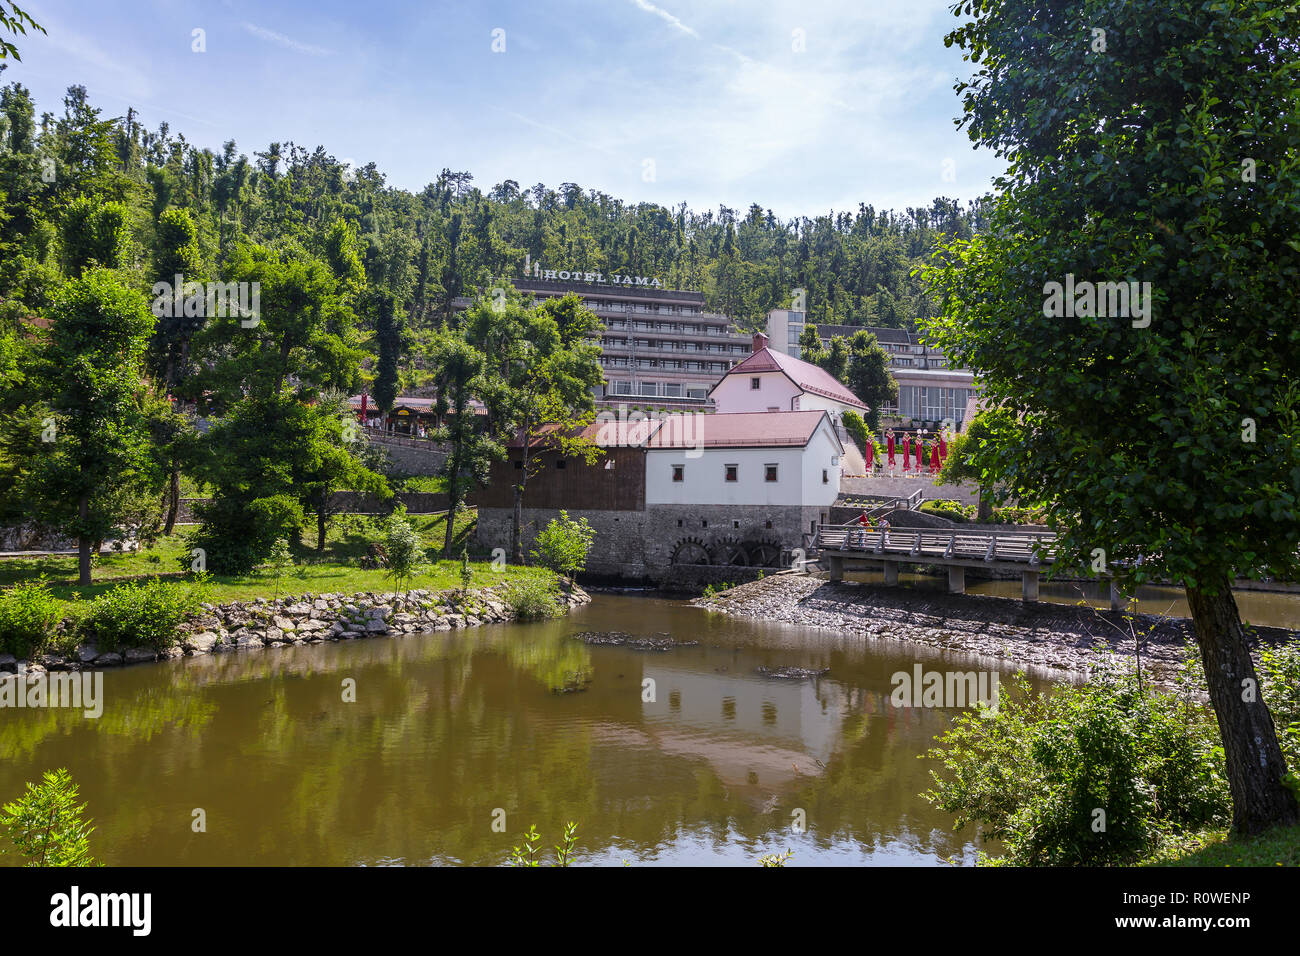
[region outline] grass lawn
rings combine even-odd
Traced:
[[[363,570],[359,563],[372,542],[383,540],[382,520],[365,516],[350,516],[331,521],[324,552],[317,551],[314,525],[304,533],[302,547],[294,549],[295,568],[285,570],[278,583],[279,595],[328,592],[393,591],[393,581],[384,570]],[[183,528],[140,552],[99,555],[92,566],[92,586],[78,587],[76,556],[0,560],[0,588],[44,575],[56,597],[65,602],[94,597],[112,587],[115,582],[134,577],[158,575],[181,578],[182,559],[188,557]],[[451,560],[440,560],[445,530],[446,514],[408,516],[425,544],[430,565],[403,588],[451,589],[460,587],[460,551],[469,545],[477,514],[472,509],[457,514]],[[248,575],[213,575],[210,600],[216,603],[274,596],[278,590],[275,574],[271,569],[260,569]],[[554,578],[551,572],[541,568],[510,566],[497,570],[480,555],[471,563],[474,587],[520,578]]]
[[[1177,850],[1178,855],[1163,855],[1143,865],[1178,867],[1253,867],[1300,866],[1300,826],[1275,828],[1259,836],[1238,838],[1225,831],[1214,831],[1191,838],[1185,845]]]

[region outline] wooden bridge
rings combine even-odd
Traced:
[[[816,539],[819,563],[828,569],[831,581],[841,581],[846,569],[883,567],[885,584],[897,585],[899,565],[906,563],[947,567],[950,593],[964,593],[966,568],[1020,572],[1022,580],[1022,598],[1027,601],[1038,601],[1040,576],[1054,560],[1056,535],[1049,532],[1002,532],[920,529],[892,529],[886,532],[875,529],[864,529],[856,520],[840,526],[825,526],[819,529]],[[1111,579],[1110,602],[1112,610],[1123,610],[1128,599]]]

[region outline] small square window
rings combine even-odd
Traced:
[[[566,469],[566,460],[562,458],[558,458],[555,463],[555,467],[558,469]]]
[[[761,386],[761,379],[758,377],[751,377],[751,390],[759,390]]]
[[[672,467],[672,482],[682,482],[684,479],[684,465],[674,464]]]
[[[769,520],[765,522],[765,528],[769,530],[772,529],[772,522]]]
[[[775,464],[765,464],[765,482],[776,482],[778,479],[778,466]]]
[[[733,529],[738,529],[740,528],[740,524],[739,520],[733,520]]]
[[[738,465],[733,464],[725,465],[725,482],[734,482],[738,481]]]
[[[682,518],[677,520],[677,525],[679,528],[683,526],[683,522]]]
[[[702,521],[702,525],[703,529],[708,527],[708,523],[707,519],[703,519]]]

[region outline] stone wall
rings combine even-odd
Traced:
[[[502,598],[503,584],[472,591],[464,606],[454,605],[451,593],[414,589],[404,593],[315,594],[204,606],[202,612],[181,626],[177,645],[161,650],[152,647],[130,648],[120,652],[102,652],[93,645],[80,645],[70,655],[47,654],[34,661],[19,661],[12,655],[0,654],[0,671],[31,678],[50,670],[78,670],[229,651],[380,636],[398,636],[509,621],[515,617]],[[560,593],[565,610],[590,601],[590,597],[576,586],[567,594]]]
[[[697,545],[715,553],[729,543],[769,545],[778,561],[768,567],[778,571],[780,553],[807,546],[805,538],[828,511],[815,507],[788,506],[768,507],[713,505],[649,505],[644,511],[568,510],[570,519],[585,518],[597,533],[586,569],[590,574],[660,582],[666,580],[676,552]],[[503,548],[510,551],[511,509],[479,507],[477,533],[479,545],[485,549]],[[523,512],[523,547],[526,555],[533,547],[538,530],[559,514],[557,509],[525,508]],[[721,580],[738,580],[735,574],[729,578],[724,573]]]
[[[389,465],[385,470],[390,475],[412,475],[435,476],[440,474],[447,457],[447,451],[430,443],[424,446],[416,447],[394,441],[390,443],[380,438],[371,438],[372,443],[383,450],[388,457]]]

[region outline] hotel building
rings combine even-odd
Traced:
[[[817,326],[818,335],[826,349],[834,336],[850,337],[861,329],[874,333],[883,350],[889,355],[892,375],[899,384],[898,404],[882,406],[882,415],[904,419],[904,425],[933,428],[950,419],[960,429],[967,414],[968,404],[978,393],[970,370],[950,367],[946,356],[939,350],[925,345],[916,332],[891,328],[826,324]],[[799,340],[806,323],[806,312],[775,309],[769,312],[767,334],[770,348],[800,358]]]
[[[720,377],[751,354],[751,336],[734,331],[727,316],[706,311],[703,293],[660,289],[644,283],[629,285],[619,282],[585,281],[601,274],[560,272],[556,275],[581,277],[584,281],[567,281],[557,278],[525,278],[512,280],[515,287],[538,302],[576,292],[607,327],[601,336],[602,362],[606,381],[597,399],[597,405],[651,405],[657,408],[711,410],[709,390]],[[462,297],[453,303],[457,311],[468,307],[472,300]]]

